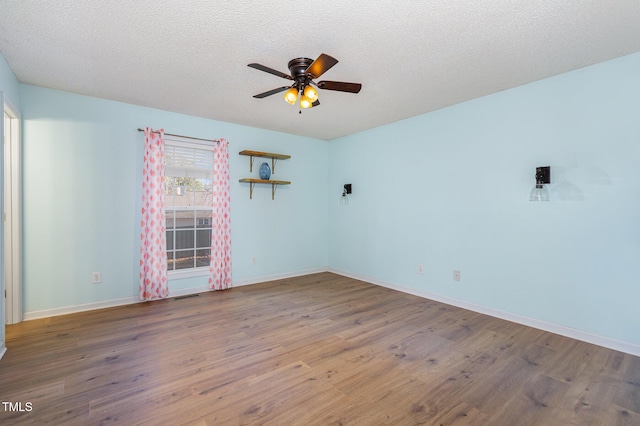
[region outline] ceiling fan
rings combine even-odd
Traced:
[[[319,105],[318,94],[314,86],[320,89],[354,93],[358,93],[361,89],[362,85],[358,83],[353,83],[333,81],[320,81],[316,83],[313,80],[318,78],[328,70],[338,63],[338,60],[326,54],[322,53],[316,60],[305,58],[296,58],[289,61],[288,66],[291,74],[287,74],[257,63],[251,63],[247,66],[293,81],[292,85],[288,86],[284,86],[262,93],[252,96],[255,98],[264,98],[271,95],[285,91],[284,98],[287,103],[294,105],[300,98],[300,108],[309,108]]]

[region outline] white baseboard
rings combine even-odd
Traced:
[[[233,286],[241,286],[255,284],[264,282],[277,280],[290,278],[324,272],[328,272],[328,268],[313,268],[315,269],[310,269],[293,272],[282,274],[277,274],[249,279],[236,282],[233,283]]]
[[[41,310],[39,311],[25,312],[23,318],[24,321],[37,319],[57,316],[87,311],[112,307],[136,303],[140,300],[136,297],[132,296],[127,298],[115,299],[78,305],[67,306],[65,307]]]
[[[2,358],[7,351],[7,350],[6,346],[5,346],[0,349],[0,359],[2,359]]]
[[[43,310],[37,311],[25,312],[23,318],[24,321],[63,315],[93,310],[132,304],[141,302],[137,296],[103,301]],[[282,274],[277,274],[253,278],[251,279],[238,281],[233,283],[232,287],[236,287],[255,284],[263,282],[289,278],[327,271],[327,268],[318,268],[299,271]],[[212,291],[209,287],[204,286],[190,288],[177,290],[171,290],[168,298],[177,297]]]
[[[486,315],[531,327],[556,334],[593,344],[637,356],[640,356],[640,345],[635,344],[593,334],[588,332],[527,317],[445,296],[405,287],[396,284],[383,281],[372,277],[350,273],[329,268],[329,272],[370,283],[395,290],[436,301]]]

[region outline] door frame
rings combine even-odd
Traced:
[[[6,324],[13,324],[23,321],[22,292],[22,193],[21,171],[22,158],[21,117],[19,112],[4,94],[2,98],[3,112],[3,127],[6,115],[11,120],[10,141],[5,140],[5,129],[3,128],[2,138],[4,142],[3,147],[3,210],[5,215],[4,220],[3,240],[4,248],[4,288],[6,292],[5,305],[5,316]]]

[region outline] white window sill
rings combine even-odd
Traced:
[[[195,277],[199,277],[208,275],[209,271],[209,267],[207,265],[206,267],[202,267],[189,269],[172,271],[168,271],[167,276],[168,280],[176,280]]]

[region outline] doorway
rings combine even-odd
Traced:
[[[21,322],[23,318],[22,299],[22,269],[21,246],[22,242],[21,223],[21,153],[20,116],[16,108],[4,96],[3,101],[4,110],[3,159],[3,178],[4,182],[3,195],[4,210],[3,214],[4,226],[4,269],[5,295],[5,324],[12,324]]]

